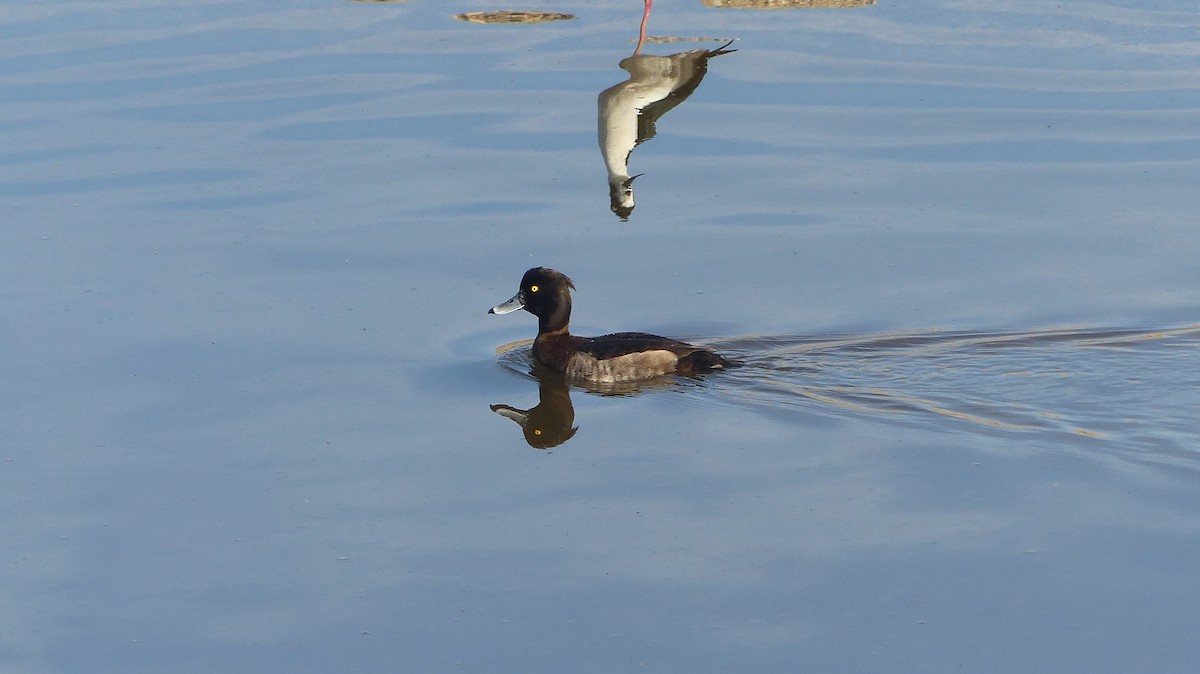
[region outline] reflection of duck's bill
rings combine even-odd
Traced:
[[[523,425],[528,418],[528,412],[503,404],[494,404],[489,406],[491,410],[504,417]]]
[[[490,309],[488,314],[503,315],[525,308],[519,292],[507,301]]]

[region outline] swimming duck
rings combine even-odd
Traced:
[[[539,267],[528,270],[523,276],[518,293],[509,300],[488,310],[490,314],[501,315],[524,309],[539,318],[538,334],[533,343],[533,355],[538,362],[571,378],[604,383],[631,381],[673,373],[690,374],[725,368],[732,363],[710,350],[683,342],[642,332],[623,332],[588,338],[571,335],[568,330],[572,305],[571,292],[575,286],[569,277],[553,269]]]

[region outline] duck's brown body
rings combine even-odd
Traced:
[[[634,381],[672,373],[693,374],[726,367],[728,363],[724,358],[710,350],[683,342],[642,332],[624,332],[589,338],[569,334],[572,283],[568,277],[552,269],[534,268],[525,273],[518,294],[507,302],[492,309],[491,313],[503,314],[521,308],[539,317],[539,331],[533,346],[533,355],[538,362],[573,379],[605,383]]]

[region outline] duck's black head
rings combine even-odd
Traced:
[[[539,333],[544,333],[565,330],[569,323],[571,308],[571,297],[570,292],[574,287],[572,281],[565,275],[555,270],[543,267],[529,269],[523,276],[518,293],[508,301],[492,308],[489,313],[500,315],[523,309],[539,317]]]

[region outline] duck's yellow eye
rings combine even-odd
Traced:
[[[532,285],[530,288],[531,293],[532,292],[538,292],[539,288],[540,287],[536,285]]]
[[[542,433],[541,429],[536,429],[535,428],[534,433],[536,436],[540,436],[543,434]]]

